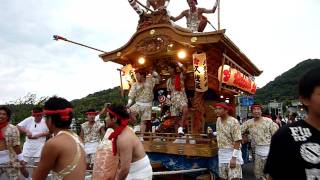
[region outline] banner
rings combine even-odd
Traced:
[[[208,90],[208,81],[207,70],[207,66],[206,53],[202,53],[198,54],[193,54],[193,66],[195,85],[195,90],[198,92],[204,92]]]
[[[123,90],[127,90],[130,89],[131,85],[135,82],[135,76],[134,69],[133,69],[131,64],[129,64],[121,68],[122,84],[122,86]]]
[[[256,86],[255,82],[245,75],[239,71],[233,68],[232,68],[228,65],[224,65],[223,67],[222,78],[221,76],[222,66],[219,67],[218,72],[218,78],[221,83],[231,86],[236,87],[246,92],[251,94],[255,94],[256,92]]]
[[[242,106],[250,106],[254,104],[254,98],[250,96],[239,96],[238,99],[238,103]]]

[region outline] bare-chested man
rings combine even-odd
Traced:
[[[9,121],[11,116],[11,110],[6,106],[0,106],[0,165],[4,166],[8,166],[9,167],[0,168],[0,175],[1,177],[4,172],[10,180],[15,180],[19,179],[19,165],[21,165],[24,169],[24,165],[23,156],[21,152],[20,143],[20,137],[18,129],[14,125],[10,124],[9,125]]]
[[[216,9],[218,4],[216,0],[216,2],[212,9],[200,8],[196,7],[197,3],[197,0],[187,0],[188,6],[189,4],[189,9],[183,11],[179,16],[175,17],[171,16],[170,19],[175,22],[176,21],[180,20],[181,18],[186,17],[187,23],[187,27],[190,31],[195,32],[203,32],[206,26],[208,21],[206,17],[201,14],[206,13],[214,13]]]
[[[113,155],[118,155],[120,160],[120,164],[116,174],[116,180],[129,180],[136,179],[147,180],[152,179],[152,168],[148,157],[145,152],[143,145],[139,139],[131,129],[127,127],[129,116],[125,107],[123,106],[119,106],[111,105],[107,110],[108,114],[110,118],[106,123],[107,126],[114,129],[114,131],[109,137],[110,140],[112,140],[113,150]]]
[[[47,141],[44,146],[41,155],[40,161],[38,166],[33,174],[33,180],[44,180],[52,169],[52,179],[76,180],[84,179],[86,167],[85,153],[82,145],[78,136],[70,131],[68,130],[70,126],[73,116],[72,104],[65,99],[58,97],[52,97],[46,101],[44,107],[44,114],[49,131],[54,134],[54,137]]]

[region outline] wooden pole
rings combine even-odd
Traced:
[[[94,48],[90,46],[86,45],[76,42],[69,40],[63,37],[58,35],[55,35],[53,36],[54,40],[59,41],[57,40],[61,40],[75,44],[85,47],[91,49],[104,53],[108,53],[107,52],[96,48]]]
[[[122,70],[120,69],[116,69],[119,71],[120,79],[120,84],[121,92],[121,96],[124,97],[124,93],[122,79],[122,73],[121,75]]]
[[[218,1],[218,30],[220,30],[220,0],[216,0]]]

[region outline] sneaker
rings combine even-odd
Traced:
[[[161,142],[161,139],[160,138],[156,138],[152,140],[156,142]]]
[[[180,135],[184,135],[183,127],[179,127],[178,130],[178,134]]]
[[[212,128],[208,126],[207,129],[207,134],[212,134],[213,132]]]

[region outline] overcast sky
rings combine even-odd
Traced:
[[[111,51],[124,45],[130,38],[135,31],[137,25],[138,17],[126,0],[1,0],[0,11],[0,104],[11,101],[24,96],[28,93],[35,93],[38,97],[45,96],[59,95],[70,100],[83,97],[91,93],[119,85],[119,75],[116,69],[118,65],[104,62],[97,56],[101,53],[60,41],[52,41],[52,35],[58,34],[72,40],[96,47],[107,51]],[[258,68],[264,71],[262,75],[255,79],[259,88],[267,83],[302,61],[311,58],[320,58],[320,0],[221,0],[221,27],[227,30],[226,34],[249,58]],[[185,0],[171,0],[168,8],[173,16],[177,16],[183,10],[188,8]],[[216,0],[198,0],[200,7],[211,8]],[[217,27],[217,14],[207,16]],[[181,20],[178,24],[185,27],[185,20]],[[205,31],[212,31],[209,25]]]

